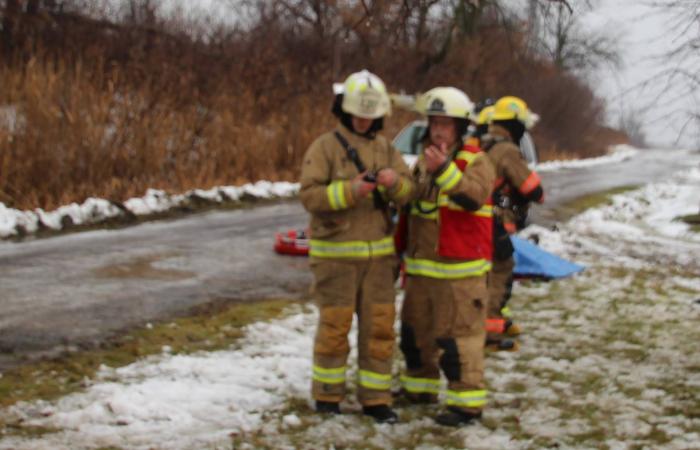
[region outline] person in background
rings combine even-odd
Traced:
[[[497,321],[503,322],[499,330],[491,330],[487,340],[487,348],[493,350],[517,350],[519,345],[504,336],[517,336],[522,331],[509,317],[507,305],[512,293],[514,263],[513,254],[514,250],[509,236],[524,227],[530,202],[544,202],[544,192],[538,174],[529,168],[520,151],[519,144],[526,130],[532,128],[538,117],[529,110],[526,104],[522,99],[512,96],[506,96],[499,99],[483,116],[490,121],[487,134],[481,137],[482,148],[487,153],[495,168],[497,177],[493,195],[494,211],[494,238],[493,267],[488,276],[489,304],[489,325],[494,326]]]

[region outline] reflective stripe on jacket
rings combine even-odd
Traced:
[[[426,259],[416,259],[407,257],[405,260],[405,269],[407,274],[412,275],[416,275],[442,279],[458,279],[470,276],[478,276],[483,275],[489,271],[492,265],[490,261],[484,258],[463,262],[448,263],[446,262],[439,262]]]
[[[381,256],[393,255],[395,252],[393,237],[388,237],[374,241],[350,241],[334,242],[312,239],[309,242],[309,255],[314,257],[325,258],[367,258]]]

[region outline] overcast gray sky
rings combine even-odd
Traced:
[[[631,0],[601,0],[600,5],[595,11],[584,16],[584,23],[597,27],[601,26],[618,36],[618,43],[623,61],[623,67],[619,72],[604,68],[596,76],[595,91],[607,100],[609,118],[614,126],[622,110],[632,113],[642,114],[648,141],[661,145],[669,145],[678,138],[681,126],[685,123],[685,110],[696,106],[698,99],[688,95],[678,98],[681,88],[677,85],[667,85],[664,79],[657,79],[645,86],[640,86],[665,69],[673,67],[678,63],[663,56],[677,44],[678,30],[673,29],[674,19],[660,8],[650,7],[647,2]],[[681,144],[696,145],[696,136],[689,129]]]

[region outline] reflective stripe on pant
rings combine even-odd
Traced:
[[[485,390],[463,390],[463,391],[447,390],[446,401],[447,405],[464,409],[474,410],[479,409],[483,409],[486,403],[487,391]]]
[[[437,394],[440,392],[441,384],[440,378],[427,378],[411,377],[407,375],[402,375],[400,380],[402,388],[407,392],[411,394]]]
[[[391,369],[395,336],[393,327],[395,318],[393,276],[393,258],[380,258],[361,261],[344,261],[325,259],[313,259],[311,265],[315,280],[313,291],[314,298],[319,309],[319,322],[315,338],[312,383],[312,395],[315,400],[338,402],[344,398],[346,390],[345,369],[349,346],[347,336],[350,330],[354,314],[357,313],[359,329],[358,338],[358,400],[365,406],[391,403]]]
[[[489,298],[488,318],[498,318],[503,317],[501,310],[507,303],[511,295],[513,280],[514,259],[511,257],[504,260],[494,260],[491,271],[487,274],[487,279]]]
[[[402,333],[401,347],[407,362],[404,387],[413,386],[415,392],[423,391],[430,393],[435,385],[429,381],[439,379],[439,369],[443,371],[448,381],[448,404],[473,412],[480,410],[485,405],[476,400],[463,400],[474,393],[483,391],[485,325],[487,301],[486,276],[469,277],[458,280],[441,280],[418,276],[407,278],[406,295],[402,312]]]

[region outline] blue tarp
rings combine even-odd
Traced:
[[[514,256],[515,261],[514,276],[521,278],[539,278],[550,279],[563,278],[574,274],[583,270],[584,266],[568,261],[546,251],[529,241],[515,236],[511,236],[511,241],[515,249]]]

